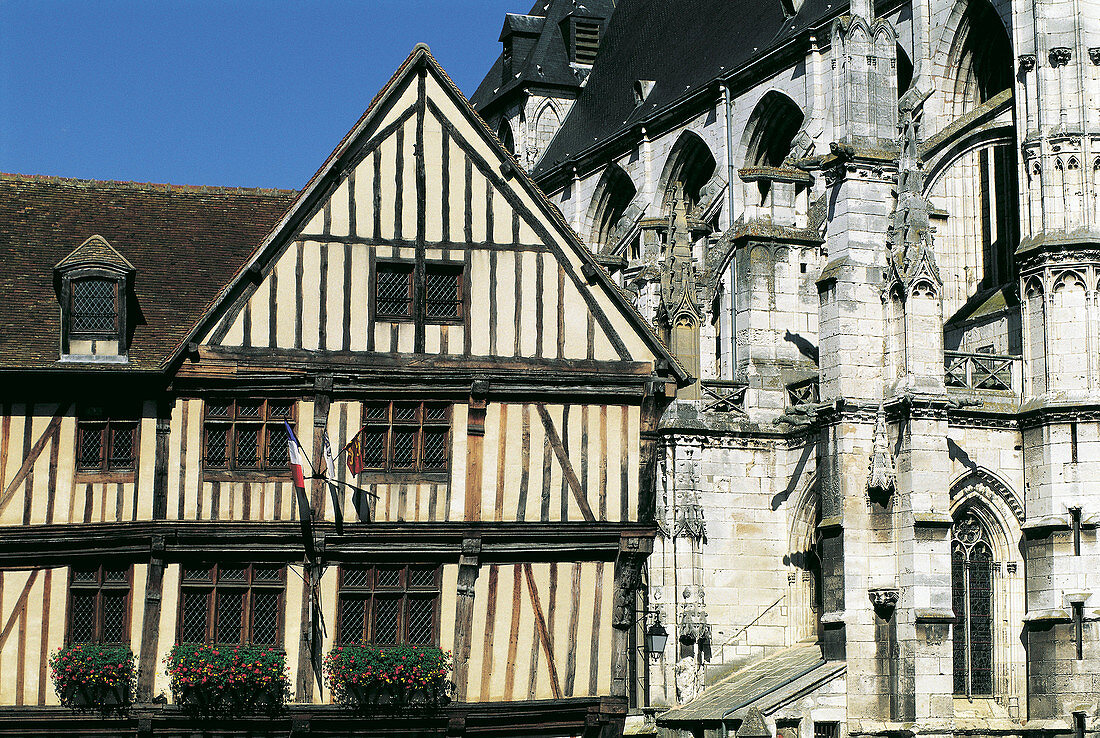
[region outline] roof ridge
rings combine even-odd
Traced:
[[[198,185],[130,181],[124,180],[105,180],[65,177],[54,175],[27,174],[10,172],[0,172],[0,181],[56,183],[80,186],[113,187],[138,190],[165,192],[179,191],[184,192],[213,192],[251,194],[296,194],[297,190],[290,189],[236,186]]]

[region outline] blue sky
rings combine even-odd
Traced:
[[[217,185],[301,188],[417,42],[425,42],[466,95],[471,94],[499,51],[498,35],[506,12],[527,12],[531,5],[521,0],[478,0],[471,2],[432,0],[291,1],[287,0],[93,0],[0,0],[0,171],[88,178]]]

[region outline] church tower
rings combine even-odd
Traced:
[[[1026,632],[1029,661],[1029,715],[1034,719],[1056,719],[1078,728],[1096,708],[1096,683],[1100,673],[1100,645],[1096,633],[1100,604],[1095,593],[1100,585],[1095,527],[1100,520],[1100,446],[1093,408],[1100,398],[1100,309],[1096,284],[1100,275],[1100,135],[1100,112],[1094,104],[1100,89],[1100,10],[1092,5],[1041,0],[1035,3],[1014,3],[1013,24],[1026,31],[1019,34],[1016,111],[1022,159],[1023,240],[1015,255],[1023,307],[1026,415],[1021,424],[1024,441],[1028,614]]]

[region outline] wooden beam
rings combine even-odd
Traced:
[[[60,407],[42,434],[30,449],[19,469],[0,497],[0,515],[2,513],[22,483],[30,472],[46,445],[52,438],[56,440],[63,417],[71,407],[71,403]]]
[[[550,676],[552,693],[555,699],[561,698],[562,694],[556,666],[552,644],[550,640],[546,622],[539,598],[536,584],[534,580],[532,565],[526,561],[522,566],[528,586],[529,594],[536,618],[536,625],[546,658]]]
[[[555,428],[551,417],[543,404],[537,403],[535,407],[541,419],[552,448],[562,468],[564,476],[581,511],[582,515],[586,521],[594,522],[596,519],[586,498],[585,491],[577,477],[569,460],[567,453]]]
[[[151,702],[157,668],[157,652],[159,643],[161,607],[163,588],[163,575],[165,567],[163,556],[165,542],[163,537],[154,537],[148,571],[143,612],[141,648],[138,661],[137,702]]]
[[[15,625],[19,620],[21,614],[25,609],[29,595],[39,573],[39,569],[32,570],[24,587],[17,599],[14,605],[12,613],[0,634],[0,648],[4,645]]]
[[[602,329],[611,345],[622,360],[630,360],[630,355],[625,344],[607,316],[597,302],[593,293],[584,283],[583,279],[573,271],[564,252],[550,232],[521,201],[519,197],[496,172],[492,170],[472,146],[458,132],[433,102],[429,100],[428,107],[437,118],[440,125],[453,136],[455,142],[466,154],[468,162],[474,162],[479,170],[504,197],[511,207],[520,211],[527,216],[528,223],[564,266],[569,265],[566,272]]]

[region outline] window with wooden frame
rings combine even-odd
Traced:
[[[138,448],[138,427],[137,413],[112,412],[96,407],[82,408],[77,419],[76,462],[78,475],[119,474],[132,475],[136,467]]]
[[[463,318],[462,308],[463,298],[463,268],[461,264],[447,263],[426,263],[425,268],[425,283],[424,287],[425,299],[424,315],[426,323],[446,323],[461,322]]]
[[[288,438],[284,422],[295,426],[295,404],[294,400],[220,399],[215,398],[205,401],[204,430],[204,467],[207,472],[221,471],[230,473],[284,471],[289,468]]]
[[[68,643],[82,643],[122,644],[129,642],[131,575],[132,567],[128,564],[103,564],[94,566],[75,566],[70,570],[68,620]]]
[[[373,293],[375,319],[389,321],[420,321],[426,324],[444,324],[461,323],[464,319],[463,310],[464,266],[457,262],[426,262],[423,283],[416,279],[414,265],[409,262],[379,262],[375,268],[375,279]],[[423,308],[418,310],[417,299],[422,298]]]
[[[404,644],[417,645],[434,645],[438,643],[441,567],[434,565],[388,565],[356,566],[340,566],[336,642],[343,644],[363,643],[379,646]]]
[[[283,597],[285,589],[285,565],[238,564],[198,565],[183,564],[182,569],[177,641],[181,643],[202,643],[276,645],[281,643]]]
[[[365,471],[390,472],[445,472],[449,462],[451,405],[447,403],[433,402],[371,401],[363,404],[363,427],[357,439],[357,446],[350,451],[359,454],[360,467]]]

